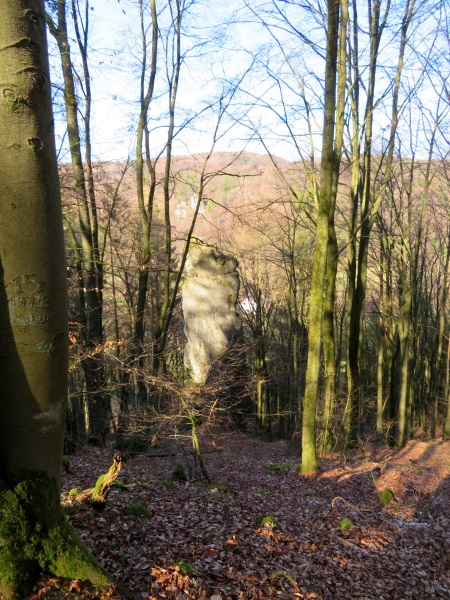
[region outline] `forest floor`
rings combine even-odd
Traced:
[[[402,449],[396,450],[370,444],[345,455],[328,455],[321,458],[321,471],[312,477],[298,474],[298,446],[284,441],[266,442],[244,435],[229,432],[203,439],[204,459],[213,483],[208,489],[195,482],[172,481],[171,475],[178,462],[188,468],[184,454],[172,455],[163,446],[124,462],[119,478],[128,488],[112,487],[105,510],[99,513],[90,508],[71,509],[69,518],[80,537],[104,566],[127,588],[135,600],[190,599],[226,600],[293,599],[297,598],[345,600],[449,599],[450,592],[450,441],[411,441]],[[82,489],[93,486],[98,475],[107,470],[111,462],[113,451],[89,448],[70,456],[71,474],[64,474],[63,492],[66,497],[72,488]],[[48,597],[121,599],[121,595],[113,589],[106,595],[96,595],[80,583],[42,578],[33,595],[34,599]],[[150,510],[151,517],[128,515],[126,508],[139,502]],[[387,488],[393,492],[392,502],[385,506],[379,497]]]

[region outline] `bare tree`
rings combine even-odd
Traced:
[[[88,57],[89,43],[89,1],[84,2],[84,20],[81,15],[81,1],[72,0],[70,10],[65,0],[58,0],[46,14],[46,20],[50,31],[57,43],[60,56],[64,85],[64,98],[68,137],[72,166],[72,175],[74,180],[78,221],[74,224],[67,218],[65,223],[70,245],[76,259],[80,308],[78,318],[82,334],[85,353],[82,363],[85,374],[89,413],[89,433],[102,446],[105,442],[105,437],[109,429],[110,407],[109,399],[105,392],[105,376],[102,358],[103,334],[103,297],[104,277],[101,253],[102,245],[99,239],[99,222],[94,180],[91,141],[91,120],[92,98]],[[83,76],[78,78],[72,59],[68,29],[68,15],[69,9],[73,20],[78,48],[81,57]],[[83,131],[79,124],[79,115],[82,110],[76,84],[76,79],[85,83],[81,87],[84,98]],[[82,130],[84,135],[85,161],[82,154]]]

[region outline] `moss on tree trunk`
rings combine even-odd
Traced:
[[[40,476],[22,480],[15,488],[0,492],[0,592],[5,600],[24,597],[36,579],[40,572],[71,579],[89,580],[97,586],[105,586],[112,581],[111,577],[96,560],[80,541],[69,523],[61,506],[56,481],[43,474]]]

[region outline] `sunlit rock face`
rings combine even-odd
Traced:
[[[218,250],[199,241],[195,241],[191,246],[185,268],[185,273],[182,290],[182,307],[184,318],[184,329],[187,340],[184,356],[186,366],[190,369],[192,378],[195,383],[204,384],[208,378],[213,364],[234,344],[241,329],[241,323],[236,310],[236,306],[239,289],[239,277],[237,271],[238,262],[234,257],[220,253]]]

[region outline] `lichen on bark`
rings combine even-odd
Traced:
[[[60,504],[57,482],[44,474],[24,479],[13,488],[0,492],[0,595],[5,600],[24,597],[40,572],[71,579],[89,580],[97,586],[105,586],[112,581],[111,577],[80,541],[68,521]]]

